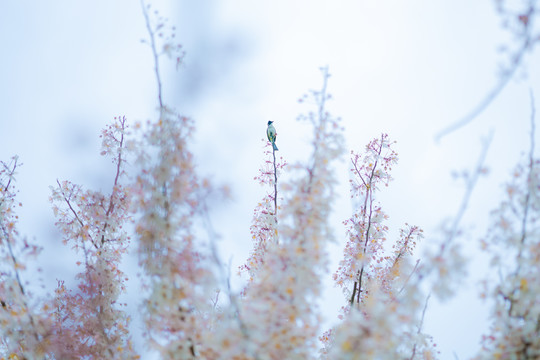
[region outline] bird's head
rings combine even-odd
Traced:
[[[274,121],[268,121],[268,125],[271,125],[273,122]]]

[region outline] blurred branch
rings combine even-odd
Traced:
[[[472,174],[469,175],[466,180],[466,189],[459,209],[455,217],[451,227],[451,232],[448,239],[446,243],[442,245],[441,251],[443,250],[446,244],[451,242],[456,236],[458,232],[459,225],[465,213],[468,206],[469,201],[476,184],[481,174],[485,172],[483,165],[485,161],[489,147],[493,137],[493,131],[491,131],[487,138],[483,139],[483,145],[481,153],[477,161],[477,164]]]
[[[102,229],[101,244],[103,245],[105,241],[105,231],[109,225],[110,221],[110,216],[114,209],[115,205],[115,200],[118,190],[118,185],[119,178],[122,172],[122,151],[124,148],[124,134],[127,126],[125,116],[118,118],[118,124],[121,130],[120,135],[120,139],[113,138],[118,142],[118,153],[115,159],[117,163],[116,172],[112,190],[109,200],[109,205],[106,212],[105,217],[105,221]]]
[[[159,65],[159,55],[156,47],[155,34],[154,30],[152,28],[148,12],[150,5],[145,5],[144,0],[141,0],[141,5],[148,33],[150,37],[150,44],[154,60],[154,69],[157,83],[158,91],[158,99],[160,107],[160,112],[163,108],[162,93],[162,85],[160,76]]]
[[[534,95],[531,89],[530,91],[531,113],[531,126],[530,143],[528,171],[527,178],[527,191],[525,199],[524,208],[524,212],[522,220],[521,229],[521,233],[520,246],[517,258],[517,264],[516,275],[519,274],[521,267],[521,261],[523,249],[526,237],[527,230],[526,225],[527,225],[528,213],[530,207],[531,189],[532,178],[533,174],[534,160],[534,153],[535,141],[534,137],[535,131],[535,112]]]
[[[24,268],[18,261],[14,253],[11,242],[14,241],[13,234],[14,231],[12,226],[4,226],[4,218],[0,222],[0,227],[6,244],[8,249],[9,255],[13,265],[13,270],[15,275],[15,279],[21,295],[21,300],[23,307],[23,312],[26,312],[31,325],[31,332],[37,342],[39,342],[40,338],[36,329],[36,325],[34,319],[27,302],[27,295],[21,278],[19,269]],[[16,170],[19,165],[17,164],[18,158],[16,155],[13,159],[13,164],[8,165],[2,162],[4,168],[2,172],[5,172],[8,179],[7,183],[4,188],[0,182],[0,191],[4,192],[6,197],[14,196],[15,193],[10,190],[11,181],[14,180]],[[0,302],[4,309],[6,306],[6,302],[2,298]],[[5,214],[1,214],[3,218]],[[10,299],[5,299],[9,302]]]
[[[507,85],[509,81],[513,76],[522,63],[526,51],[532,49],[535,43],[540,40],[540,36],[533,36],[533,18],[537,12],[536,0],[529,0],[522,12],[516,12],[505,7],[502,0],[496,1],[499,14],[503,19],[503,26],[509,28],[509,31],[513,32],[521,44],[515,52],[511,56],[511,62],[510,66],[502,75],[498,83],[467,115],[443,129],[435,136],[435,140],[439,141],[445,136],[469,124],[491,104]],[[510,28],[509,23],[515,24],[516,28]]]
[[[424,307],[423,309],[420,323],[418,327],[417,335],[419,335],[423,326],[424,321],[426,312],[428,306],[428,302],[431,296],[431,292],[427,297],[425,301]],[[410,360],[413,360],[416,354],[417,345],[416,341],[415,343],[412,350],[412,354],[410,358]]]
[[[516,69],[520,66],[521,60],[526,48],[523,48],[519,55],[518,60],[507,73],[503,75],[499,82],[483,99],[476,107],[465,116],[442,130],[435,136],[435,140],[438,142],[444,137],[457,130],[465,126],[471,122],[488,107],[506,86],[514,74]]]
[[[247,343],[253,342],[247,326],[243,318],[243,314],[240,307],[237,295],[233,293],[230,282],[230,263],[229,266],[229,271],[227,274],[223,271],[224,267],[220,259],[216,245],[216,240],[220,237],[213,227],[205,195],[199,199],[200,205],[200,213],[204,227],[207,233],[209,240],[209,245],[212,258],[218,270],[217,272],[220,276],[221,283],[225,285],[231,306],[235,315],[235,319],[238,325],[240,331]],[[258,360],[260,358],[257,352],[249,354]],[[217,302],[217,297],[214,303],[214,309]]]

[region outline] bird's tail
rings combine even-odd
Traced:
[[[275,142],[272,142],[273,148],[274,151],[278,151],[279,150],[276,145]]]

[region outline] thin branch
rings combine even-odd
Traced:
[[[392,267],[394,267],[405,253],[407,252],[407,247],[409,243],[409,242],[412,238],[414,231],[414,229],[412,228],[408,229],[410,230],[408,234],[404,237],[405,240],[402,246],[399,250],[398,254],[394,260]]]
[[[26,300],[26,294],[20,275],[18,262],[14,254],[11,244],[11,242],[8,237],[9,236],[3,225],[2,225],[2,231],[6,237],[6,241],[9,253],[13,263],[13,267],[15,274],[16,281],[22,296],[21,300],[26,311],[33,330],[32,333],[36,341],[40,342],[39,336],[36,330],[35,322]],[[6,304],[2,300],[2,305]]]
[[[323,74],[323,84],[321,89],[319,92],[313,91],[312,93],[314,97],[315,101],[318,106],[318,125],[315,121],[315,118],[311,117],[311,121],[313,125],[316,132],[314,135],[314,149],[313,164],[307,169],[308,173],[309,180],[308,185],[308,191],[311,191],[311,186],[315,171],[317,167],[323,165],[317,163],[318,161],[319,141],[318,137],[320,134],[324,134],[324,126],[326,125],[324,107],[325,109],[325,103],[328,98],[326,94],[327,88],[327,82],[330,75],[328,66],[319,68]]]
[[[150,19],[148,13],[148,9],[145,5],[144,0],[141,0],[141,5],[148,33],[150,37],[150,44],[154,60],[154,69],[157,83],[158,91],[158,99],[160,107],[160,111],[162,111],[164,106],[163,107],[162,94],[162,85],[160,76],[159,65],[159,55],[156,48],[155,33],[151,26]]]
[[[58,179],[57,178],[57,183],[64,199],[64,200],[73,214],[78,223],[79,223],[82,229],[85,225],[79,217],[77,213],[72,206],[70,201],[67,197]],[[90,241],[97,250],[99,248],[90,235],[89,236],[88,234]]]
[[[5,242],[7,245],[8,251],[12,261],[16,281],[22,296],[21,300],[25,310],[26,310],[28,317],[32,327],[32,333],[36,341],[40,342],[39,336],[36,330],[35,322],[26,300],[26,293],[21,279],[19,270],[20,266],[16,258],[11,244],[10,235],[4,226],[2,224],[1,229],[3,234],[5,238]],[[15,173],[17,166],[17,162],[18,158],[16,156],[14,159],[13,167],[10,171],[9,167],[4,164],[5,168],[9,170],[7,176],[8,176],[8,182],[4,190],[6,194],[8,194],[12,179]],[[2,300],[1,301],[2,306],[5,307],[6,303]]]
[[[352,159],[351,160],[351,161],[358,176],[361,180],[363,184],[366,188],[368,187],[359,170],[357,166],[357,162]]]
[[[16,155],[13,159],[14,162],[12,170],[9,170],[9,166],[3,162],[2,163],[2,164],[7,172],[8,172],[7,177],[8,177],[8,181],[4,190],[7,193],[11,184],[12,178],[14,176],[17,165],[18,158]]]
[[[367,246],[369,238],[369,233],[371,226],[371,221],[373,200],[373,180],[378,163],[378,160],[381,154],[383,146],[384,139],[384,135],[381,135],[381,143],[379,144],[378,155],[375,161],[367,184],[363,181],[365,180],[360,176],[364,184],[366,188],[366,194],[364,203],[363,207],[362,218],[362,222],[365,222],[367,209],[367,203],[369,198],[370,205],[369,209],[370,211],[368,219],[368,224],[367,228],[365,232],[365,240],[363,250],[363,254],[365,255],[367,251]],[[361,284],[362,286],[362,279],[364,272],[364,266],[363,264],[358,276],[358,280],[354,282],[353,289],[353,294],[351,298],[351,306],[354,301],[355,293],[356,295],[358,304],[360,301],[360,295],[362,291]],[[355,168],[358,174],[360,174],[355,164]]]
[[[465,116],[442,130],[435,136],[435,140],[438,142],[444,137],[457,130],[465,126],[471,122],[489,106],[502,91],[506,86],[514,74],[521,64],[525,53],[530,45],[530,35],[527,36],[521,48],[516,55],[511,68],[503,74],[497,85],[484,97],[476,107]]]
[[[370,232],[372,222],[371,222],[373,211],[372,204],[373,206],[373,198],[372,194],[371,183],[372,177],[370,177],[370,188],[366,196],[366,201],[368,196],[370,200],[369,203],[369,208],[368,225],[365,232],[365,240],[363,249],[364,259],[367,252],[367,249],[369,237],[369,230]],[[363,262],[359,277],[358,284],[357,303],[360,303],[360,297],[362,290],[362,279],[365,268],[365,264]],[[364,213],[364,219],[365,217],[365,211]]]
[[[356,296],[358,283],[356,280],[353,285],[353,289],[350,301],[349,302],[351,306],[354,304],[354,300]]]
[[[527,229],[526,230],[529,209],[530,205],[531,189],[532,178],[533,174],[534,160],[535,134],[535,112],[534,95],[531,89],[530,91],[531,111],[531,117],[530,119],[531,123],[530,146],[528,161],[529,160],[527,179],[527,193],[525,198],[524,211],[521,227],[521,234],[520,245],[518,254],[517,259],[517,264],[516,275],[518,274],[521,268],[521,261],[523,249],[526,237]]]
[[[427,297],[425,303],[422,313],[421,320],[419,326],[418,325],[417,335],[419,335],[423,326],[426,310],[427,310],[428,302],[431,296],[431,292]],[[413,360],[416,354],[417,343],[415,341],[415,343],[413,347],[412,354],[410,358],[410,360]]]
[[[211,254],[213,260],[219,270],[218,273],[222,277],[221,281],[225,284],[230,303],[236,315],[235,317],[242,335],[248,343],[253,342],[248,328],[243,320],[241,311],[237,297],[232,291],[230,283],[230,273],[226,276],[224,271],[220,270],[224,268],[217,251],[215,240],[219,234],[215,231],[210,218],[208,207],[204,198],[201,197],[200,202],[200,214],[206,231],[208,235]],[[257,353],[249,354],[253,356],[258,360],[261,357]]]
[[[273,145],[273,157],[274,177],[274,215],[277,221],[277,198],[278,194],[277,187],[277,169],[276,164],[275,149]]]
[[[398,292],[398,296],[403,291],[410,280],[412,276],[416,271],[420,262],[420,259],[417,259],[416,263],[414,267],[405,281],[402,287]]]
[[[321,70],[323,73],[323,85],[320,94],[319,107],[318,111],[319,119],[319,124],[322,125],[326,122],[322,121],[324,114],[325,102],[327,98],[326,92],[327,88],[327,81],[330,75],[328,71],[328,66],[324,66]]]
[[[124,140],[124,136],[125,124],[125,116],[119,119],[122,129],[121,136],[119,143],[117,163],[116,173],[112,190],[109,201],[109,205],[105,215],[106,220],[102,230],[101,244],[105,243],[105,231],[109,224],[109,217],[114,209],[114,200],[117,190],[118,182],[121,172],[122,156],[122,152]]]
[[[493,137],[493,132],[490,132],[487,138],[484,139],[481,153],[478,159],[476,167],[474,172],[469,176],[467,180],[465,193],[456,216],[453,221],[450,234],[447,242],[441,246],[441,251],[444,250],[446,244],[447,244],[456,237],[459,227],[459,225],[463,217],[468,206],[469,201],[475,186],[481,173],[482,173],[482,168],[486,158],[490,143]]]

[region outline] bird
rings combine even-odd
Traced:
[[[275,143],[276,139],[276,130],[274,126],[272,125],[273,121],[268,121],[267,136],[268,140],[272,143],[273,149],[274,151],[278,151],[278,149]]]

